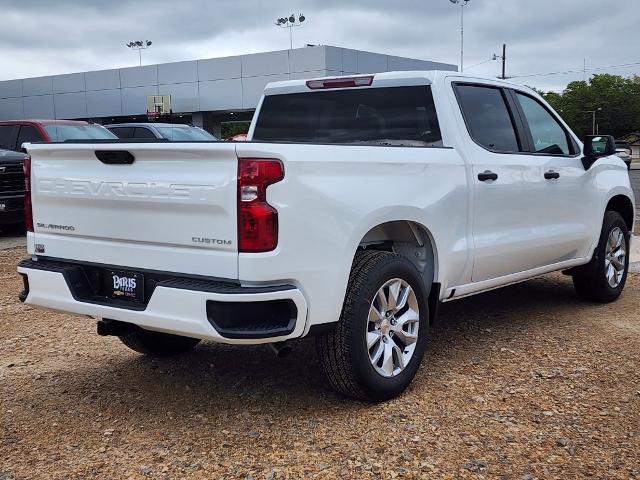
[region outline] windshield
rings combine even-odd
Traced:
[[[217,140],[217,138],[199,127],[187,126],[174,126],[168,127],[154,127],[158,130],[162,137],[171,141],[208,141]]]
[[[253,140],[310,143],[357,144],[392,146],[442,146],[441,136],[430,87],[426,86],[353,89],[333,90],[266,96],[257,119]]]
[[[117,137],[107,129],[99,125],[93,124],[82,125],[82,124],[52,124],[43,126],[53,142],[63,142],[67,140],[82,140],[105,139],[116,139]]]

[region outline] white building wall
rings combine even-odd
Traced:
[[[265,85],[271,81],[310,78],[332,75],[371,73],[395,70],[456,70],[457,66],[329,46],[316,46],[297,49],[228,57],[179,62],[15,80],[0,81],[0,119],[47,118],[102,118],[146,114],[146,95],[171,95],[173,113],[188,113],[204,111],[254,110]]]

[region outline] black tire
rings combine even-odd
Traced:
[[[606,211],[598,244],[595,249],[592,259],[589,263],[576,269],[572,273],[573,281],[576,292],[584,300],[601,303],[607,303],[615,301],[623,291],[626,281],[629,263],[629,233],[627,225],[621,215],[614,211]],[[623,233],[626,251],[624,263],[624,272],[621,281],[616,287],[612,287],[606,279],[606,246],[610,233],[618,227]]]
[[[146,330],[140,328],[136,328],[128,333],[119,337],[120,341],[129,348],[139,353],[152,356],[162,357],[176,355],[184,353],[194,348],[200,341],[199,339]]]
[[[393,253],[377,251],[361,251],[356,254],[350,275],[342,311],[339,321],[335,329],[317,338],[316,343],[318,354],[325,374],[332,387],[345,395],[368,402],[381,402],[395,397],[405,390],[417,372],[428,341],[429,327],[428,302],[421,275],[410,261],[403,257]],[[366,342],[369,310],[374,296],[385,283],[394,278],[400,278],[409,284],[415,293],[419,308],[418,337],[413,355],[403,370],[395,376],[385,377],[377,372],[371,362]]]

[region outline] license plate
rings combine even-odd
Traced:
[[[143,302],[144,300],[144,275],[137,273],[123,271],[109,270],[104,277],[104,291],[109,298],[125,300]]]

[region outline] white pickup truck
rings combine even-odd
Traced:
[[[583,146],[559,116],[532,90],[506,82],[461,75],[454,72],[396,72],[362,76],[279,82],[268,85],[257,109],[246,143],[165,143],[117,141],[28,145],[26,209],[29,257],[18,265],[26,287],[20,297],[27,304],[96,317],[100,335],[116,335],[131,349],[154,356],[186,352],[202,340],[236,344],[272,343],[279,350],[289,341],[316,335],[318,354],[329,381],[339,392],[371,402],[394,398],[408,386],[421,363],[438,304],[561,270],[572,276],[578,295],[593,302],[611,302],[621,294],[627,274],[629,242],[634,220],[634,200],[625,163],[616,156],[612,137],[587,137]]]

